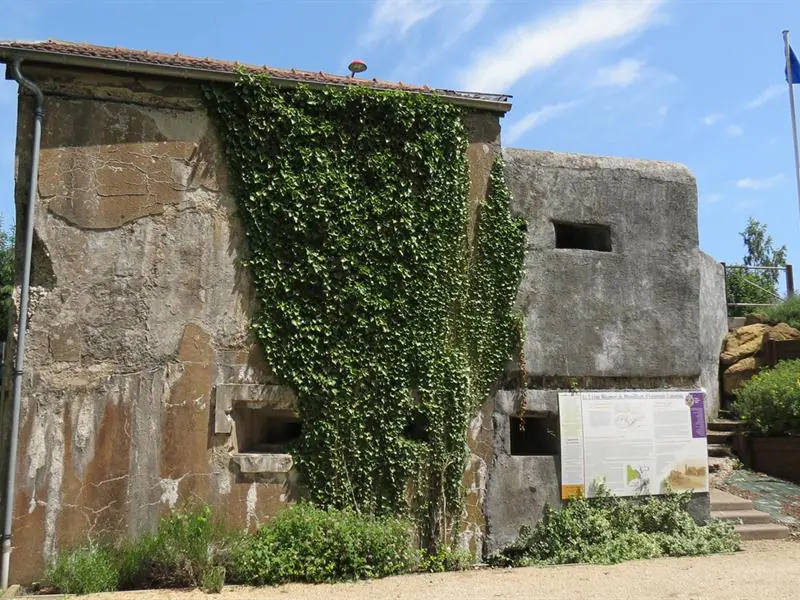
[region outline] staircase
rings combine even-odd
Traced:
[[[708,421],[707,429],[708,454],[710,458],[726,458],[733,457],[732,447],[733,439],[741,422],[730,418],[719,418]],[[712,465],[714,461],[709,461]]]
[[[760,540],[775,540],[789,538],[790,532],[786,526],[770,522],[770,515],[755,509],[752,501],[745,499],[717,489],[712,489],[710,493],[711,501],[711,514],[712,518],[736,522],[735,529],[743,541]]]

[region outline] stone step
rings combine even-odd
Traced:
[[[716,444],[708,443],[708,455],[711,457],[725,457],[732,456],[732,452],[730,446],[725,444]]]
[[[709,431],[707,434],[707,442],[710,444],[719,444],[730,445],[736,432],[732,431]]]
[[[727,521],[737,521],[743,524],[759,524],[770,523],[770,515],[760,511],[752,509],[748,510],[737,510],[711,511],[711,518]]]
[[[711,512],[734,511],[748,511],[754,509],[752,501],[739,497],[724,491],[712,488],[710,492],[711,508]]]
[[[734,431],[743,423],[738,420],[726,419],[716,419],[708,421],[707,428],[710,431]]]
[[[735,530],[740,536],[742,541],[765,540],[776,540],[789,538],[790,530],[786,527],[782,525],[773,523],[767,524],[752,524],[736,525]]]

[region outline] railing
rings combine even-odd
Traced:
[[[728,279],[728,270],[734,270],[757,271],[783,271],[785,275],[786,298],[793,298],[795,292],[793,278],[793,272],[792,265],[787,265],[780,267],[736,265],[728,265],[723,262],[722,264],[724,271],[726,297],[727,299]],[[776,301],[771,303],[727,303],[727,307],[764,307],[773,306],[783,301],[784,297],[772,290],[767,289],[747,279],[741,279],[747,284],[774,297]]]

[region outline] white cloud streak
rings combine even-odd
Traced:
[[[396,40],[403,39],[411,29],[430,18],[444,6],[445,2],[441,0],[376,0],[367,28],[367,32],[363,37],[363,43],[372,44],[384,40]]]
[[[644,62],[632,59],[624,59],[615,65],[598,69],[594,82],[595,85],[602,86],[627,87],[642,77],[642,70],[645,64]]]
[[[781,95],[786,90],[786,86],[783,84],[776,84],[767,88],[760,94],[751,101],[746,104],[746,108],[751,109],[759,108]]]
[[[703,124],[707,126],[711,126],[724,119],[724,115],[720,113],[711,113],[713,114],[706,115],[703,119]]]
[[[710,193],[708,194],[701,194],[701,200],[706,203],[711,204],[718,203],[723,199],[723,195],[719,193]]]
[[[665,0],[645,0],[636,3],[604,0],[589,0],[567,10],[517,27],[503,34],[485,50],[475,55],[471,63],[459,75],[459,84],[462,88],[479,91],[506,91],[519,80],[531,72],[547,68],[571,54],[584,48],[640,32],[654,23]]]
[[[507,127],[503,136],[505,144],[512,144],[529,130],[539,125],[556,117],[578,105],[581,101],[571,101],[551,105],[547,105],[536,111],[529,113],[521,119]]]
[[[389,78],[393,80],[413,77],[416,74],[427,69],[439,59],[462,38],[475,28],[483,18],[494,0],[467,0],[466,5],[459,3],[450,6],[455,10],[444,10],[440,15],[439,21],[446,21],[446,27],[443,31],[443,35],[437,37],[439,44],[426,49],[424,58],[404,59],[393,71]]]
[[[728,126],[725,131],[727,135],[731,137],[739,137],[744,134],[744,130],[741,126],[736,124],[733,124]]]
[[[739,179],[736,183],[737,188],[752,190],[760,190],[772,188],[780,182],[783,178],[782,173],[774,176],[759,179],[747,178]]]

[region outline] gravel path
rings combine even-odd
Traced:
[[[410,599],[431,600],[470,600],[503,599],[538,600],[612,599],[775,600],[800,597],[800,544],[791,542],[751,542],[744,545],[744,551],[729,555],[630,562],[612,566],[594,566],[584,565],[518,569],[482,570],[454,573],[401,576],[374,581],[332,585],[290,585],[272,588],[226,588],[220,596],[208,596],[198,591],[151,591],[95,595],[95,600],[344,600]]]

